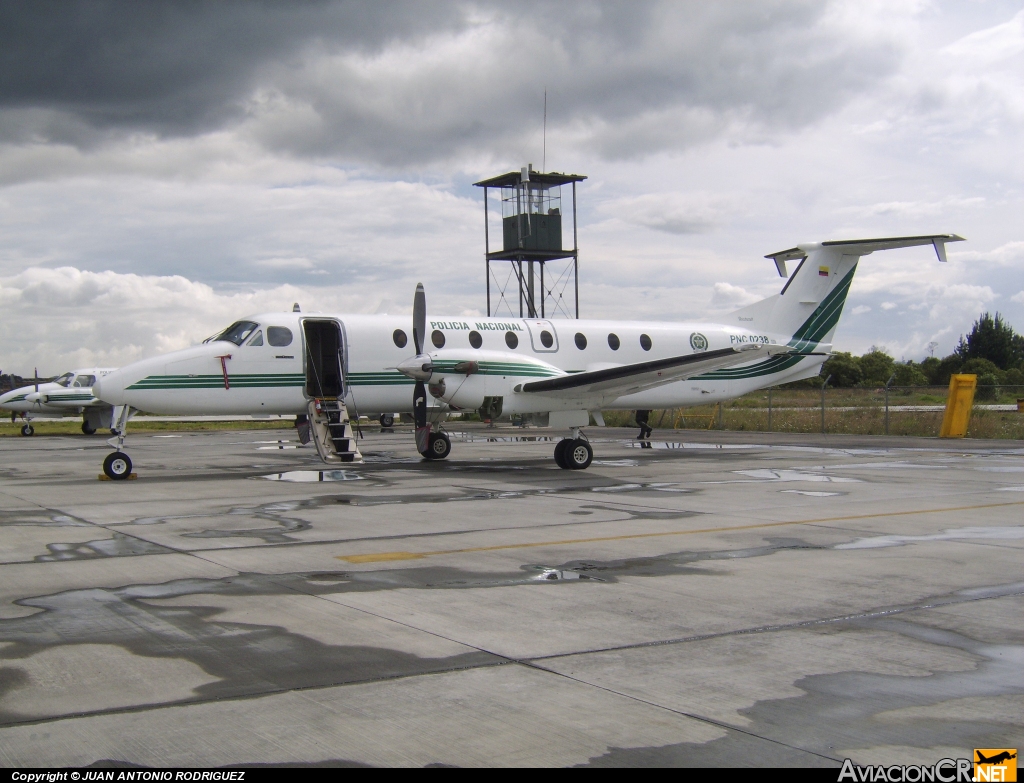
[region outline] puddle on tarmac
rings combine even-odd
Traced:
[[[287,445],[283,443],[282,445],[272,446],[258,446],[256,450],[288,450],[297,449],[301,447],[296,444]]]
[[[111,538],[81,543],[53,543],[45,545],[51,554],[34,557],[35,562],[54,562],[84,560],[102,558],[162,554],[170,554],[174,551],[159,545],[115,532]]]
[[[36,512],[2,511],[0,515],[0,527],[28,526],[47,527],[90,527],[89,523],[66,515],[58,514],[48,514],[44,512]]]
[[[322,470],[318,471],[308,470],[299,470],[253,477],[268,480],[306,483],[311,482],[332,482],[364,480],[363,476],[353,471],[347,470]]]
[[[868,549],[894,547],[913,543],[939,541],[960,541],[983,540],[999,541],[1024,540],[1024,526],[1014,526],[1010,527],[969,527],[948,529],[940,533],[913,536],[909,535],[887,535],[863,538],[833,547],[841,550],[856,549]]]
[[[1024,492],[1024,486],[1012,486],[1008,487],[1001,487],[996,491],[1005,491]]]
[[[799,490],[789,489],[787,490],[779,490],[783,493],[795,494],[814,497],[829,497],[842,496],[849,493],[821,491]]]
[[[753,469],[732,471],[734,473],[750,477],[750,479],[706,482],[700,482],[704,484],[719,484],[769,482],[822,482],[845,483],[862,483],[859,479],[844,477],[837,477],[797,470],[783,469]]]
[[[703,450],[743,450],[769,448],[768,446],[753,444],[714,444],[667,441],[649,441],[626,440],[622,441],[605,441],[609,442],[617,442],[631,448],[667,450],[684,450],[688,449]]]

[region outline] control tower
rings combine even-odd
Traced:
[[[515,317],[515,296],[518,292],[518,316],[535,318],[556,317],[579,318],[576,183],[587,179],[583,175],[534,172],[532,165],[473,184],[484,189],[486,278],[487,282],[487,315],[499,316],[503,307]],[[500,190],[502,249],[493,251],[490,244],[491,222],[488,195],[491,188]],[[572,249],[563,247],[563,208],[561,187],[571,183]],[[507,276],[501,271],[502,265],[493,266],[491,262],[509,262],[510,266]],[[558,262],[553,274],[545,268],[552,262]],[[492,282],[497,296],[492,308]],[[509,290],[514,277],[518,290]],[[571,283],[571,292],[566,296]]]

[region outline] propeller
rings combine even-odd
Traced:
[[[425,381],[429,380],[433,370],[431,358],[423,353],[426,327],[426,307],[425,292],[422,283],[418,283],[415,291],[413,310],[413,338],[416,355],[413,359],[404,361],[397,369],[416,381],[413,396],[413,409],[417,450],[422,454],[427,454],[429,443],[430,428],[427,418],[427,393]]]
[[[38,369],[34,367],[34,382],[35,392],[38,393],[39,389],[39,382]]]

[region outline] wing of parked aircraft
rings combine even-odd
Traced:
[[[783,345],[746,344],[727,348],[572,374],[522,384],[514,391],[550,395],[564,393],[575,397],[591,394],[620,396],[634,393],[699,375],[706,372],[748,362],[756,358],[793,353],[793,348]]]

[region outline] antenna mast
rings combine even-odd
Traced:
[[[547,100],[546,87],[544,93],[543,125],[543,139],[542,162],[542,172],[546,172],[546,116],[547,112],[546,110]]]

